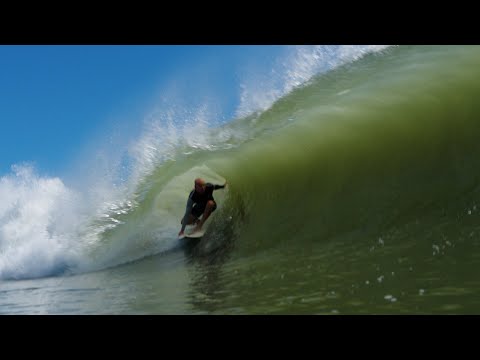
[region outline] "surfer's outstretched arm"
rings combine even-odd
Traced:
[[[227,180],[224,185],[214,185],[214,190],[221,189],[225,188],[227,184]]]

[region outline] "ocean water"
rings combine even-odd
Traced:
[[[29,167],[17,166],[0,181],[0,314],[476,314],[480,312],[480,201],[480,101],[480,46],[392,46],[388,47],[318,47],[312,52],[299,52],[283,83],[273,91],[257,90],[255,97],[245,91],[243,105],[232,120],[213,126],[205,117],[192,126],[182,127],[171,114],[151,123],[124,163],[128,179],[113,186],[98,183],[93,192],[83,193],[68,186],[62,179],[42,177]],[[221,185],[228,179],[227,189],[213,192],[219,206],[207,224],[207,232],[201,240],[180,240],[176,238],[188,194],[197,176]],[[256,111],[247,111],[256,99]]]

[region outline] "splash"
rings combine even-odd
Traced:
[[[333,46],[320,45],[316,46],[295,46],[287,47],[285,55],[279,58],[271,65],[271,69],[261,76],[257,74],[247,74],[240,86],[240,103],[236,111],[236,117],[245,117],[255,112],[259,113],[271,107],[275,101],[289,93],[294,89],[307,83],[316,75],[329,71],[344,64],[355,61],[372,52],[379,52],[390,46],[383,45],[369,45],[357,46],[349,45]]]
[[[72,211],[78,202],[78,196],[66,187],[59,178],[52,178],[40,177],[34,173],[33,167],[29,165],[16,165],[12,167],[13,174],[0,178],[0,197],[2,201],[0,205],[0,278],[18,278],[46,276],[64,272],[77,261],[76,247],[71,238],[72,229],[76,227],[78,219]]]

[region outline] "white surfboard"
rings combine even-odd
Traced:
[[[183,238],[201,238],[203,235],[204,237],[205,229],[202,229],[202,230],[194,232],[185,232],[183,236],[180,237],[180,239]]]

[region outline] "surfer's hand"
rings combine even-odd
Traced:
[[[182,231],[180,231],[178,235],[179,237],[183,235],[185,233]]]

